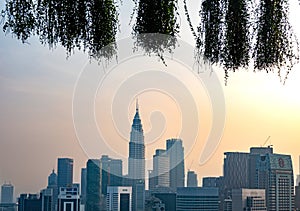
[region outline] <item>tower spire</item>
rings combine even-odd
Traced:
[[[136,100],[136,112],[140,111],[139,110],[138,97]]]

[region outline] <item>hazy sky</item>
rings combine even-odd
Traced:
[[[47,177],[56,166],[57,157],[71,157],[75,159],[74,178],[76,182],[80,182],[80,168],[84,167],[89,157],[99,157],[104,153],[125,159],[127,157],[130,126],[134,114],[135,96],[139,97],[141,117],[145,133],[147,159],[151,159],[155,149],[165,147],[165,138],[182,137],[186,152],[186,168],[197,171],[199,181],[202,176],[217,176],[222,175],[223,151],[249,151],[250,146],[261,146],[270,135],[269,144],[273,144],[275,152],[292,154],[295,174],[299,172],[300,111],[300,99],[298,91],[300,90],[300,78],[299,65],[292,70],[284,87],[276,74],[263,72],[253,73],[250,69],[230,74],[228,85],[224,86],[223,71],[216,69],[224,93],[226,108],[226,120],[223,135],[220,144],[215,152],[206,163],[199,165],[199,158],[213,122],[213,111],[205,85],[196,80],[192,73],[183,65],[169,60],[169,67],[165,67],[155,58],[147,58],[137,61],[133,58],[129,59],[113,68],[113,72],[106,77],[95,96],[95,108],[94,112],[96,119],[93,125],[85,125],[86,129],[98,126],[98,130],[102,131],[101,136],[106,142],[104,146],[102,141],[96,144],[91,150],[87,145],[92,142],[93,137],[86,136],[85,140],[76,138],[72,114],[72,100],[77,79],[82,71],[93,67],[89,62],[87,56],[77,51],[67,60],[64,49],[59,47],[52,51],[32,37],[27,45],[0,31],[0,114],[0,138],[1,142],[0,153],[0,184],[10,180],[15,186],[16,192],[37,192],[47,185]],[[130,5],[122,5],[120,9],[121,28],[120,39],[130,36],[132,26],[128,25],[132,9]],[[299,38],[300,36],[300,27],[296,20],[300,10],[297,0],[291,0],[291,21]],[[181,11],[181,39],[193,45],[193,40]],[[191,0],[189,6],[193,23],[198,23],[199,1]],[[199,133],[195,139],[194,134],[195,127]],[[158,81],[166,77],[166,83]],[[194,107],[188,103],[193,99]],[[196,107],[198,114],[192,113]],[[155,71],[160,69],[167,70],[163,72]],[[190,124],[182,124],[188,120]],[[86,100],[80,102],[85,105]],[[4,6],[1,1],[0,8]],[[155,62],[159,64],[151,66]],[[116,94],[111,90],[117,90]]]

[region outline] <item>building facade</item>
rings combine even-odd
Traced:
[[[182,188],[177,188],[176,205],[176,211],[185,211],[189,210],[198,211],[219,211],[219,195],[218,188],[210,188],[190,187],[180,187]]]
[[[265,194],[265,190],[261,189],[233,189],[232,192],[232,211],[244,210],[247,211],[262,211],[267,210],[266,205]]]
[[[198,187],[198,185],[197,174],[193,171],[188,171],[187,176],[187,187]]]
[[[72,186],[73,182],[73,159],[69,158],[58,158],[57,173],[57,179],[58,191],[62,187]]]
[[[290,211],[294,210],[294,182],[292,162],[290,155],[276,154],[265,154],[257,157],[256,172],[257,172],[255,184],[257,188],[266,190],[266,195],[267,205],[268,211],[279,210],[277,211],[285,210]]]
[[[153,155],[153,170],[150,175],[149,182],[152,181],[149,187],[150,190],[155,188],[164,187],[169,187],[170,185],[169,163],[169,158],[166,152],[166,150],[161,149],[157,149],[155,155]]]
[[[101,178],[102,194],[106,196],[107,192],[107,187],[110,186],[122,186],[122,175],[123,169],[122,160],[120,159],[113,159],[106,155],[103,155],[100,160],[101,170]]]
[[[86,176],[86,198],[85,211],[100,211],[101,205],[102,207],[101,200],[102,195],[101,192],[101,177],[100,164],[100,160],[98,159],[89,159],[87,163],[87,168],[86,166],[87,171]]]
[[[112,186],[108,186],[107,191],[107,211],[132,211],[132,187]]]
[[[128,176],[127,180],[130,181],[129,183],[132,188],[132,211],[144,211],[145,195],[145,151],[144,138],[143,129],[139,113],[138,101],[136,104],[136,112],[133,121],[131,129],[129,147],[128,170]]]
[[[6,204],[13,203],[14,187],[12,184],[8,183],[6,185],[6,183],[1,186],[1,202],[2,204]]]
[[[185,176],[184,155],[184,151],[183,144],[181,139],[170,139],[166,141],[166,145],[167,153],[169,157],[170,168],[169,172],[170,176],[170,188],[174,189],[175,191],[177,187],[184,187],[185,181]]]
[[[73,187],[61,187],[59,192],[58,201],[58,211],[80,211],[80,201],[79,186],[74,185]]]

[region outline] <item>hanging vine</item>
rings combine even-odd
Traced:
[[[277,68],[279,76],[281,76],[282,69],[287,69],[287,75],[291,69],[299,60],[299,56],[298,51],[299,48],[297,40],[294,34],[291,26],[288,20],[288,16],[289,6],[287,0],[261,0],[258,10],[259,16],[257,24],[258,24],[256,41],[254,54],[253,54],[255,69],[260,70],[264,70],[269,71]]]
[[[73,52],[75,48],[87,50],[90,56],[97,59],[102,57],[109,58],[116,53],[116,47],[115,43],[118,26],[118,12],[116,7],[116,3],[112,0],[38,0],[34,1],[30,0],[7,0],[5,10],[1,13],[6,20],[2,29],[6,32],[10,32],[24,43],[32,34],[38,34],[41,44],[48,44],[49,48],[54,48],[59,44],[65,48],[68,56]]]
[[[178,14],[177,9],[177,0],[140,0],[137,4],[137,0],[136,0],[134,4],[138,5],[137,12],[136,22],[133,28],[133,34],[136,40],[136,48],[141,47],[143,48],[145,52],[149,55],[153,53],[157,55],[164,61],[163,55],[165,50],[172,52],[172,49],[174,49],[177,41],[176,38],[179,32],[179,25],[177,22],[177,18]],[[166,36],[161,36],[156,33],[165,35]]]
[[[250,55],[249,55],[251,47],[250,42],[249,29],[250,25],[248,21],[249,19],[247,0],[226,0],[225,6],[226,6],[225,26],[224,46],[222,56],[223,64],[226,71],[231,70],[235,71],[237,69],[241,67],[244,68],[248,67],[250,59]]]
[[[198,38],[196,42],[196,46],[200,51],[200,55],[202,54],[207,61],[212,64],[219,62],[221,58],[222,40],[222,22],[224,11],[220,0],[203,0],[200,13],[201,19],[201,23],[198,29],[198,33],[199,40]]]
[[[3,31],[5,32],[9,32],[16,36],[18,40],[19,39],[24,43],[30,36],[34,34],[35,28],[35,17],[34,4],[32,0],[7,0],[6,2],[6,6],[5,10],[2,11],[2,16],[7,18],[5,24],[4,22]]]

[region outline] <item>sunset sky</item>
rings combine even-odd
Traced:
[[[250,70],[243,70],[230,74],[227,86],[224,85],[224,74],[221,68],[213,68],[221,85],[225,101],[225,123],[220,143],[206,163],[200,163],[200,156],[206,142],[211,127],[214,123],[212,116],[218,114],[213,108],[209,93],[199,78],[185,65],[169,59],[167,68],[156,58],[150,57],[136,58],[132,57],[117,65],[105,77],[94,96],[95,109],[90,111],[95,115],[94,126],[85,125],[72,117],[73,97],[81,75],[85,70],[103,68],[90,63],[87,55],[78,51],[67,59],[64,48],[58,47],[53,50],[41,45],[36,37],[31,38],[28,44],[23,44],[9,34],[5,35],[1,29],[0,36],[0,137],[1,142],[0,153],[0,184],[10,181],[15,187],[16,194],[23,192],[38,192],[47,185],[47,177],[56,166],[57,157],[74,157],[74,182],[80,182],[80,168],[85,167],[88,158],[99,158],[103,153],[124,160],[124,174],[127,170],[126,159],[128,155],[128,143],[131,122],[135,111],[135,98],[139,98],[140,114],[144,128],[146,145],[146,156],[149,164],[156,148],[165,148],[165,139],[182,137],[186,155],[186,169],[197,171],[199,183],[202,176],[218,176],[222,175],[223,153],[227,151],[241,151],[248,152],[251,146],[261,146],[270,135],[267,145],[273,145],[275,153],[292,154],[295,175],[299,173],[300,135],[300,65],[293,68],[285,85],[281,83],[277,73],[258,72],[254,73]],[[131,36],[130,15],[133,7],[123,2],[120,11],[121,31],[118,35],[118,40],[127,39]],[[181,41],[194,46],[194,41],[189,30],[180,3]],[[291,0],[291,22],[299,39],[300,27],[299,22],[300,6],[297,0]],[[105,142],[100,141],[93,145],[91,137],[78,134],[77,126],[89,130],[93,127],[97,129]],[[199,1],[191,0],[188,4],[194,26],[198,21]],[[1,10],[4,6],[2,0],[0,6]],[[82,93],[89,92],[88,88]],[[80,101],[86,106],[85,101]]]

